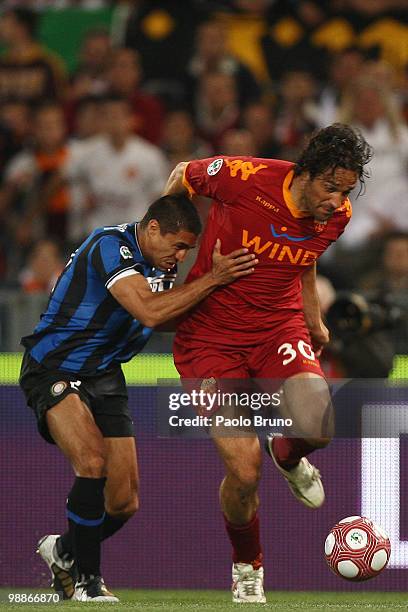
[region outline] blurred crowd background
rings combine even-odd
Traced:
[[[321,300],[326,310],[339,291],[356,290],[376,301],[408,311],[408,14],[407,0],[142,0],[107,2],[101,0],[6,0],[1,3],[0,38],[0,350],[16,348],[16,333],[34,316],[61,270],[68,255],[94,227],[138,220],[152,200],[160,194],[170,170],[180,161],[220,154],[295,159],[312,131],[339,120],[358,127],[374,149],[370,179],[352,195],[354,214],[346,233],[319,262]],[[408,327],[404,316],[394,327],[395,351],[408,354]],[[199,205],[205,219],[207,202]]]

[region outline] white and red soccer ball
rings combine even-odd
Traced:
[[[352,516],[343,519],[333,527],[325,541],[325,558],[330,569],[337,575],[352,581],[365,581],[378,575],[386,566],[390,557],[391,548],[388,536],[380,527],[367,518],[358,516]]]

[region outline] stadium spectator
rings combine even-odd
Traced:
[[[49,443],[55,444],[68,460],[76,476],[67,500],[68,531],[62,535],[46,535],[38,542],[38,551],[52,573],[54,590],[69,598],[83,602],[118,602],[117,598],[106,588],[101,575],[101,542],[117,533],[137,511],[139,479],[133,423],[129,412],[127,391],[121,365],[140,352],[152,333],[154,327],[182,314],[218,287],[252,273],[256,256],[241,248],[223,257],[220,252],[221,242],[215,244],[210,273],[188,285],[171,290],[176,274],[174,268],[196,244],[201,225],[197,212],[186,196],[170,196],[156,200],[139,223],[96,229],[72,256],[51,295],[47,309],[33,333],[21,340],[26,350],[22,364],[20,382],[28,403],[36,415],[39,433]]]
[[[275,138],[279,146],[281,157],[290,160],[294,160],[298,155],[305,142],[305,138],[310,135],[316,126],[313,116],[313,107],[316,85],[313,77],[309,72],[297,71],[289,71],[284,74],[280,84],[277,109],[276,108],[275,129]]]
[[[161,145],[172,167],[181,161],[209,155],[213,152],[207,144],[197,136],[196,129],[191,114],[186,110],[181,109],[168,112],[164,121],[163,138]]]
[[[280,150],[279,145],[275,138],[274,132],[275,128],[275,117],[272,108],[268,103],[254,103],[246,107],[243,112],[241,122],[243,127],[251,133],[256,147],[256,157],[276,158],[280,156]]]
[[[250,70],[227,50],[226,42],[227,38],[225,27],[220,21],[210,20],[200,25],[197,29],[195,51],[187,66],[186,73],[186,89],[187,99],[191,105],[197,104],[197,96],[201,97],[201,82],[207,73],[220,73],[233,78],[236,85],[238,103],[243,106],[260,98],[260,87]]]
[[[238,129],[231,129],[225,132],[220,142],[219,152],[227,156],[254,156],[256,151],[256,147],[254,139],[250,131],[242,128]]]
[[[351,47],[331,56],[329,66],[328,77],[325,81],[321,90],[317,101],[313,110],[313,118],[318,127],[324,127],[338,120],[339,108],[343,96],[352,85],[355,79],[359,77],[364,69],[364,56],[361,50],[356,47]]]
[[[365,190],[356,203],[352,223],[342,243],[350,248],[355,248],[362,245],[372,236],[386,233],[392,229],[407,231],[408,227],[408,174],[407,170],[408,160],[408,129],[404,122],[393,92],[389,89],[385,90],[382,83],[369,76],[363,76],[357,80],[344,98],[340,116],[342,120],[359,128],[374,150],[374,155],[369,167],[372,177]]]
[[[36,293],[41,292],[50,293],[54,286],[64,266],[57,243],[50,240],[40,240],[33,247],[28,257],[28,262],[19,275],[19,282],[22,289],[25,293]]]
[[[127,99],[113,96],[107,98],[100,104],[102,128],[103,134],[77,143],[72,147],[64,169],[65,176],[73,186],[80,183],[88,195],[88,210],[83,212],[83,231],[90,231],[94,228],[128,222],[130,218],[140,220],[146,211],[146,204],[155,199],[163,187],[168,169],[167,162],[161,150],[142,138],[133,134],[133,108]]]
[[[2,176],[6,163],[24,147],[28,142],[30,134],[30,106],[25,102],[8,100],[10,101],[0,104],[0,177]]]
[[[400,320],[396,322],[392,332],[397,354],[408,354],[408,233],[400,232],[395,232],[386,236],[383,242],[380,261],[367,272],[359,282],[359,288],[365,292],[370,298],[387,306],[400,308],[402,315]]]
[[[237,89],[234,76],[220,72],[209,72],[203,74],[200,79],[198,94],[194,109],[194,116],[198,131],[201,137],[209,143],[215,152],[219,149],[221,140],[225,132],[238,126],[240,117],[240,109],[237,96]]]
[[[209,196],[213,201],[195,265],[187,278],[187,284],[208,269],[212,248],[219,235],[226,246],[245,245],[256,253],[259,263],[251,279],[243,279],[225,290],[221,289],[204,300],[179,323],[174,344],[174,361],[182,379],[196,381],[193,387],[213,392],[236,391],[253,379],[275,379],[275,390],[283,386],[286,416],[291,417],[295,426],[291,437],[268,437],[268,453],[288,483],[293,494],[308,507],[319,508],[324,501],[324,491],[319,474],[305,457],[315,450],[327,446],[332,435],[332,411],[329,392],[318,359],[322,346],[328,342],[328,332],[322,320],[315,284],[316,260],[344,231],[351,215],[348,195],[358,180],[364,180],[364,168],[370,156],[370,148],[362,137],[347,126],[338,124],[319,131],[311,140],[294,165],[290,162],[243,157],[228,158],[216,157],[179,164],[170,176],[164,193]],[[262,462],[260,442],[254,429],[219,429],[213,426],[210,432],[225,469],[225,477],[220,486],[220,502],[233,551],[232,592],[234,603],[265,603],[263,561],[260,534],[258,486]],[[215,406],[223,414],[250,418],[251,411],[233,404]]]
[[[139,0],[135,3],[129,3],[130,13],[126,27],[125,40],[125,46],[133,49],[140,53],[146,89],[163,100],[170,105],[178,105],[184,102],[183,74],[185,67],[191,59],[197,21],[199,17],[196,0],[179,0],[172,2],[165,0]]]
[[[6,46],[5,53],[0,56],[0,102],[10,99],[34,102],[52,98],[62,98],[66,89],[66,79],[65,70],[62,62],[56,55],[52,54],[40,45],[35,39],[37,16],[32,10],[24,8],[7,9],[0,17],[0,42]]]
[[[101,134],[103,129],[101,118],[101,105],[103,99],[95,96],[86,96],[77,102],[72,133],[73,138],[81,140]]]
[[[44,236],[53,237],[63,242],[66,240],[70,198],[69,192],[65,186],[53,185],[68,157],[68,149],[64,114],[62,108],[54,102],[45,102],[35,110],[33,118],[33,147],[21,152],[11,159],[5,171],[5,182],[2,189],[3,213],[14,228],[15,238],[20,244],[28,244],[36,237]]]
[[[77,106],[82,99],[105,94],[108,88],[107,72],[112,52],[112,47],[108,31],[100,28],[91,30],[85,35],[79,55],[79,62],[77,68],[72,76],[67,95],[66,112],[69,123],[70,131],[72,130],[75,122],[75,117],[77,110]]]
[[[141,87],[141,80],[142,76],[141,71],[140,56],[136,51],[127,48],[115,49],[112,54],[108,71],[108,86],[111,93],[128,99],[132,107],[134,124],[133,128],[135,133],[155,144],[160,142],[162,135],[164,112],[161,102],[154,96],[143,91]]]
[[[303,0],[293,3],[282,0],[273,4],[269,12],[269,27],[261,42],[265,59],[268,68],[270,80],[274,81],[282,79],[286,71],[313,71],[314,76],[319,79],[324,78],[326,71],[328,50],[338,45],[352,44],[354,33],[345,21],[337,18],[331,23],[330,7],[325,3],[318,2],[314,0]],[[331,30],[326,33],[328,26]]]
[[[96,28],[88,31],[85,36],[82,42],[77,70],[79,73],[88,75],[92,81],[93,85],[90,93],[97,94],[106,90],[106,73],[109,63],[112,47],[110,36],[107,29]]]

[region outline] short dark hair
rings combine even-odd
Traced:
[[[184,195],[167,195],[160,198],[153,202],[140,222],[140,227],[145,230],[150,220],[156,219],[160,226],[160,233],[163,235],[167,233],[177,233],[183,230],[197,235],[201,234],[202,226],[200,218],[196,208],[189,198]]]
[[[131,101],[126,97],[122,95],[112,92],[108,92],[103,95],[99,96],[98,97],[101,105],[108,104],[121,104],[127,108],[131,112],[133,111],[133,107]]]
[[[23,25],[26,31],[31,38],[34,38],[37,30],[38,18],[37,14],[32,10],[27,8],[21,7],[17,7],[8,9],[5,14],[12,15],[20,25]]]
[[[330,169],[334,170],[339,167],[357,172],[361,185],[369,174],[363,167],[370,161],[372,154],[372,148],[365,140],[360,131],[345,124],[336,123],[314,133],[309,142],[300,155],[296,163],[294,171],[296,176],[308,171],[312,179]]]

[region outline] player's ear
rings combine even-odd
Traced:
[[[147,226],[147,230],[150,235],[156,235],[160,234],[160,226],[159,222],[155,219],[151,219],[148,223]]]

